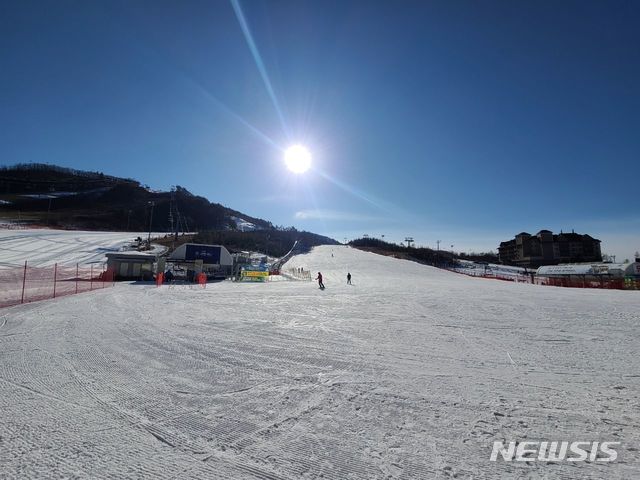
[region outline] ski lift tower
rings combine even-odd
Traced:
[[[170,224],[170,232],[173,237],[174,227],[173,206],[174,201],[174,197],[175,191],[173,186],[171,187],[170,198],[169,212],[168,216]]]
[[[405,243],[406,241],[407,248],[411,248],[412,244],[414,241],[413,237],[405,237]]]
[[[147,243],[148,245],[148,249],[151,250],[151,245],[150,241],[151,233],[152,228],[153,214],[155,203],[154,201],[149,201],[148,204],[150,206],[149,227],[148,239]]]

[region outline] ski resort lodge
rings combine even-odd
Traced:
[[[208,277],[227,277],[231,275],[234,262],[231,254],[223,245],[207,245],[201,244],[187,243],[177,247],[171,255],[167,259],[167,263],[171,263],[176,266],[182,267],[193,271],[201,269]]]
[[[542,230],[534,235],[524,232],[520,233],[513,239],[501,243],[498,249],[500,262],[507,265],[536,268],[547,265],[556,265],[562,263],[601,262],[602,258],[600,246],[601,241],[586,234],[568,233],[553,234],[550,230]]]

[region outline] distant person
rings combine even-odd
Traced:
[[[164,275],[164,278],[166,282],[170,283],[173,281],[174,277],[174,276],[171,270],[167,270]]]
[[[320,290],[321,289],[324,289],[325,287],[323,283],[323,278],[321,272],[318,272],[318,275],[315,280],[317,280],[319,285]]]
[[[353,284],[351,282],[351,275],[349,272],[347,275],[347,284],[349,285]]]

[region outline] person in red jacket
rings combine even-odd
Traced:
[[[318,272],[318,275],[315,280],[318,280],[319,288],[324,289],[325,287],[323,283],[323,278],[321,272]]]

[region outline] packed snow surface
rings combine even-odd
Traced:
[[[138,232],[112,232],[74,231],[39,229],[21,229],[17,230],[0,230],[0,268],[22,266],[26,260],[30,266],[36,267],[57,264],[83,264],[104,262],[106,253],[119,251],[133,242],[136,237],[141,236],[146,239],[146,234]]]
[[[0,315],[0,460],[3,478],[195,478],[245,479],[510,478],[640,478],[638,443],[640,439],[639,332],[640,292],[558,288],[474,278],[336,245],[316,248],[309,254],[294,257],[286,266],[323,272],[326,291],[311,282],[235,283],[226,281],[201,287],[122,284],[110,289],[1,310]],[[621,441],[616,462],[489,462],[492,446],[494,441]],[[346,285],[346,272],[353,274],[353,286]]]

